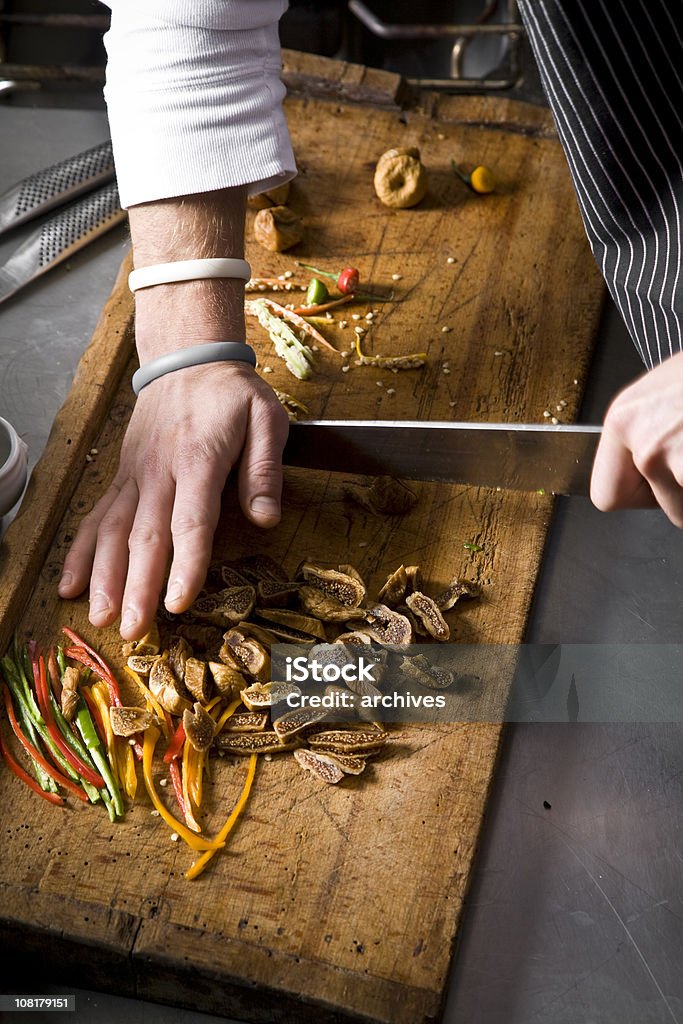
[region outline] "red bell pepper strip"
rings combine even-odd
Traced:
[[[182,755],[183,747],[186,736],[184,727],[181,721],[169,742],[167,749],[163,757],[164,763],[171,763]]]
[[[100,655],[68,627],[63,627],[62,631],[76,646],[86,652],[90,657],[99,667],[97,674],[108,684],[110,692],[110,702],[112,706],[121,706],[121,698],[119,685],[112,671]],[[68,653],[74,649],[70,647],[69,651],[65,651],[65,655],[69,657],[74,657],[73,653]],[[74,660],[80,660],[85,664],[82,657]],[[93,665],[87,665],[90,667],[94,669]]]
[[[179,760],[176,756],[170,763],[169,771],[176,799],[183,818],[185,817],[186,807],[183,793],[182,780]]]
[[[37,646],[32,642],[29,646],[32,664],[34,679],[40,710],[51,738],[60,751],[82,778],[98,789],[102,789],[105,785],[104,780],[79,757],[64,740],[55,722],[48,697],[46,672],[43,656],[37,657]]]
[[[48,672],[53,692],[57,701],[61,703],[62,686],[58,667],[55,654],[54,647],[51,647],[48,655],[47,664]]]
[[[32,790],[46,800],[55,805],[64,806],[65,802],[63,797],[55,793],[43,791],[40,786],[16,761],[11,754],[0,732],[0,751],[11,771]]]
[[[36,747],[32,745],[24,735],[20,727],[15,714],[8,688],[3,684],[2,688],[6,711],[13,731],[17,739],[27,752],[54,781],[71,792],[86,804],[89,798],[83,789],[56,769],[47,761]]]

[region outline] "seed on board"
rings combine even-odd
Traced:
[[[89,454],[86,454],[85,459],[87,463],[93,462],[93,456]]]
[[[349,356],[349,352],[346,350],[342,350],[341,352],[340,350],[340,355],[342,358],[346,358]]]
[[[350,371],[351,367],[349,365],[345,365],[341,367],[341,369],[343,373],[347,373]]]
[[[551,416],[551,424],[553,425],[557,425],[560,423],[559,422],[558,418],[553,416],[552,418]]]
[[[374,316],[374,312],[368,312],[365,317],[365,319],[369,321],[373,320]]]
[[[380,380],[379,380],[375,382],[377,387],[384,387],[384,382]]]
[[[454,257],[450,256],[447,259],[447,264],[451,265],[455,263],[456,262]]]
[[[365,334],[365,330],[363,327],[357,326],[355,327],[354,328],[354,332],[359,335],[361,336]]]
[[[290,270],[284,272],[283,276],[285,279],[289,279],[293,277],[293,272]]]
[[[397,273],[395,273],[391,275],[391,279],[394,281],[398,281],[402,279],[402,275]]]
[[[273,371],[272,367],[268,366],[264,366],[263,369],[263,373],[265,374],[269,374],[273,372]]]
[[[449,404],[450,407],[455,407],[457,403],[454,401],[450,401]]]
[[[172,842],[178,842],[180,837],[178,833],[175,832],[171,833],[170,838]]]
[[[396,393],[396,389],[392,388],[387,388],[386,391],[387,395],[392,395]]]
[[[343,329],[344,328],[348,327],[348,323],[346,320],[343,320],[339,321],[339,327]]]
[[[503,355],[504,354],[503,351],[495,351],[494,354],[494,356],[498,357]]]
[[[352,314],[352,319],[355,321],[357,321],[361,319],[360,315],[356,313]]]
[[[452,372],[451,371],[449,367],[444,366],[442,369],[443,374],[448,375]]]
[[[166,787],[168,784],[168,779],[164,778],[163,778],[159,780],[159,785],[162,787]]]
[[[94,456],[98,455],[99,454],[99,450],[96,448],[94,447],[90,449],[90,454]]]
[[[558,409],[564,409],[567,405],[567,401],[565,400],[560,400],[558,407]]]
[[[448,333],[451,331],[451,327],[447,325],[444,325],[441,329],[442,333]]]
[[[263,757],[265,761],[272,761],[273,759],[273,755],[269,753],[266,753]]]
[[[544,410],[543,415],[544,418],[549,418],[551,417],[551,413],[548,409]]]
[[[160,812],[157,810],[151,810],[150,812],[150,816],[152,816],[156,817],[160,816]]]

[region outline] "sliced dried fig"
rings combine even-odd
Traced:
[[[80,698],[79,688],[80,676],[81,674],[78,668],[69,665],[66,669],[62,678],[62,690],[60,700],[62,713],[65,719],[69,722],[73,721]]]
[[[461,599],[473,599],[479,597],[481,592],[478,585],[469,581],[463,580],[456,577],[451,580],[444,590],[434,597],[435,602],[440,611],[444,612],[453,608],[457,601]]]
[[[277,734],[273,731],[267,731],[255,733],[233,733],[222,731],[214,742],[217,749],[234,754],[247,755],[254,753],[259,754],[284,752],[293,749],[296,745],[295,741],[285,743],[281,742]]]
[[[183,714],[183,725],[187,738],[194,749],[201,752],[209,749],[213,741],[215,733],[215,723],[213,719],[199,702],[195,702],[193,710],[186,709]]]
[[[109,710],[111,727],[114,734],[123,737],[129,737],[148,728],[155,720],[153,715],[148,711],[136,706],[112,706]]]
[[[252,637],[246,635],[242,630],[232,629],[224,634],[224,646],[221,650],[221,659],[224,660],[224,654],[230,654],[242,671],[263,682],[269,679],[270,673],[270,657],[264,646]]]
[[[304,561],[299,565],[296,575],[310,585],[340,604],[350,608],[356,608],[364,601],[366,590],[364,583],[356,570],[349,566],[341,566],[337,569],[325,568],[309,561]]]
[[[254,587],[249,585],[234,587],[229,587],[215,593],[206,595],[197,599],[189,609],[190,614],[221,626],[228,626],[237,624],[240,620],[248,618],[254,608],[256,596]]]
[[[402,602],[406,594],[408,583],[408,578],[403,564],[388,576],[385,583],[379,592],[378,597],[378,601],[385,604],[390,607],[394,607]]]
[[[151,669],[149,677],[149,686],[152,693],[166,711],[175,715],[180,715],[192,706],[185,696],[184,688],[171,669],[168,658],[168,653],[166,652],[156,659]]]
[[[320,731],[310,736],[307,741],[309,746],[313,749],[336,753],[362,753],[367,756],[371,752],[378,752],[386,742],[386,734],[375,729],[343,729]]]
[[[265,554],[256,554],[242,557],[230,564],[249,582],[256,586],[259,581],[266,580],[278,581],[284,583],[288,581],[288,577],[282,565],[270,556]]]
[[[269,716],[267,712],[261,712],[251,711],[233,714],[226,722],[224,726],[225,731],[234,733],[237,732],[242,733],[261,732],[265,730],[269,721]]]
[[[449,670],[437,666],[433,666],[423,654],[412,657],[404,657],[399,668],[403,673],[421,684],[432,689],[445,689],[452,685],[456,676]]]
[[[141,638],[137,640],[125,642],[122,646],[122,654],[126,658],[133,654],[142,655],[154,655],[159,654],[161,644],[158,625],[155,621],[149,631]]]
[[[415,616],[419,618],[428,634],[435,639],[441,642],[447,641],[450,636],[450,629],[435,601],[420,591],[416,591],[406,598],[406,605]]]
[[[258,605],[263,608],[280,607],[285,607],[291,603],[298,593],[302,585],[296,581],[268,580],[259,580],[256,588]]]
[[[299,597],[302,610],[324,622],[340,622],[344,623],[365,618],[365,613],[363,609],[350,607],[341,603],[314,586],[306,585],[300,585]]]
[[[333,753],[329,752],[324,755],[335,764],[346,774],[359,775],[364,771],[367,764],[368,755],[362,755],[345,753]]]
[[[285,609],[257,609],[257,614],[252,616],[252,622],[259,626],[268,630],[276,636],[282,639],[297,643],[308,643],[322,640],[326,642],[327,638],[324,626],[320,621],[313,617]]]
[[[373,641],[369,633],[362,630],[355,630],[342,633],[333,641],[336,644],[343,644],[363,647],[367,645],[371,645]]]
[[[286,742],[293,736],[316,724],[328,716],[328,710],[324,708],[310,708],[293,709],[282,714],[273,724],[273,728],[282,742]]]
[[[305,748],[301,748],[294,751],[294,757],[299,765],[306,771],[311,771],[327,784],[335,784],[341,781],[344,776],[343,770],[328,755]]]
[[[184,680],[184,684],[191,695],[199,702],[206,704],[210,698],[211,692],[211,683],[212,681],[207,662],[192,657],[188,657],[185,663]]]
[[[255,711],[262,708],[270,708],[279,703],[286,700],[289,695],[301,697],[301,689],[294,684],[285,682],[268,682],[263,684],[259,682],[241,690],[239,695],[246,706]]]
[[[133,654],[128,657],[127,662],[127,666],[133,671],[140,675],[148,675],[158,655],[139,655]]]
[[[217,692],[225,699],[230,702],[237,699],[240,695],[240,691],[244,688],[246,681],[244,675],[235,667],[230,666],[220,662],[209,661],[208,665]]]
[[[178,680],[184,681],[185,669],[186,662],[188,658],[192,657],[193,653],[192,649],[186,638],[182,636],[173,636],[169,642],[168,651],[168,657],[170,666]]]
[[[413,636],[412,625],[406,617],[382,604],[377,604],[366,610],[366,617],[368,624],[364,630],[374,639],[385,644],[397,645],[411,643]]]

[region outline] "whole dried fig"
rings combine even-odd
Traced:
[[[427,189],[427,172],[420,159],[419,150],[415,147],[406,149],[390,149],[381,156],[376,166],[374,178],[374,185],[377,196],[385,205],[395,208],[407,208],[417,205],[425,196]]]
[[[287,250],[300,242],[303,236],[303,225],[301,219],[291,210],[285,206],[276,206],[260,210],[256,215],[254,222],[254,234],[256,239],[262,246],[270,251],[277,252]]]

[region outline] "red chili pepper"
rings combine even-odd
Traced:
[[[40,710],[52,739],[64,756],[81,777],[98,789],[104,788],[105,784],[101,776],[94,772],[72,749],[64,740],[55,722],[50,705],[44,660],[42,656],[38,657],[36,645],[32,643],[29,647],[31,656],[35,686]]]
[[[10,770],[33,791],[46,800],[55,805],[64,806],[65,802],[63,797],[57,794],[44,791],[40,786],[15,760],[11,754],[0,732],[0,752],[3,756]]]
[[[175,795],[181,813],[185,818],[185,804],[182,787],[182,782],[180,765],[178,759],[174,758],[170,764],[169,771]]]
[[[334,273],[327,271],[323,271],[310,265],[298,261],[298,265],[310,270],[319,275],[333,279],[342,294],[353,294],[358,287],[360,279],[360,274],[359,270],[353,267],[345,267],[338,273]]]
[[[76,646],[64,648],[64,656],[79,662],[88,668],[100,679],[105,682],[108,688],[110,696],[110,703],[115,706],[121,706],[120,692],[118,688],[118,684],[113,676],[104,671],[96,660],[88,654],[86,650]]]
[[[88,804],[88,798],[84,790],[70,779],[57,770],[47,761],[36,747],[32,745],[23,733],[16,718],[8,688],[3,684],[2,688],[6,711],[13,731],[17,739],[27,752],[54,781],[71,792],[84,802]]]
[[[63,627],[62,631],[75,645],[84,651],[99,665],[101,670],[97,674],[108,684],[110,691],[110,703],[115,706],[121,706],[121,698],[119,685],[112,671],[99,654],[68,627]]]
[[[186,736],[185,730],[182,721],[181,721],[169,742],[167,749],[163,757],[164,763],[170,763],[181,755]]]

